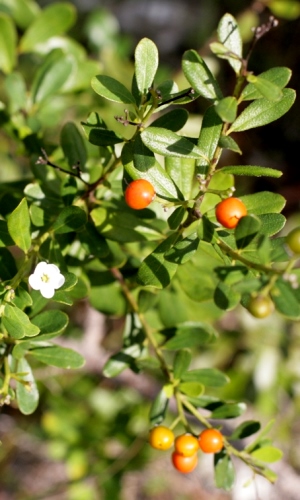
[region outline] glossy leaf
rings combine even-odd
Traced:
[[[249,75],[247,79],[258,90],[260,94],[268,100],[276,102],[282,98],[282,91],[280,87],[266,79],[258,76],[253,75]]]
[[[26,253],[27,253],[31,246],[30,220],[29,212],[26,198],[23,198],[19,204],[15,209],[9,216],[7,221],[7,225],[9,233],[16,245]]]
[[[250,421],[246,421],[242,423],[237,427],[236,427],[232,433],[229,438],[231,440],[235,440],[244,439],[254,434],[259,431],[261,426],[260,422],[251,420]]]
[[[72,65],[72,60],[69,56],[65,56],[60,49],[56,49],[49,53],[43,63],[36,72],[32,85],[32,94],[34,103],[41,103],[60,90],[72,71],[73,63]]]
[[[217,488],[221,488],[227,491],[231,490],[234,484],[235,478],[235,473],[233,464],[231,458],[224,452],[220,452],[214,456],[214,469],[215,483]]]
[[[291,286],[291,284],[281,278],[279,278],[276,282],[275,286],[271,289],[271,297],[275,305],[276,310],[288,318],[296,320],[300,318],[300,298],[296,296],[296,291]]]
[[[103,75],[99,75],[92,78],[91,85],[94,91],[99,95],[111,101],[119,103],[128,104],[135,104],[135,100],[133,96],[130,92],[122,83],[115,79],[109,76]]]
[[[149,89],[153,84],[154,78],[157,70],[158,64],[158,50],[154,42],[147,38],[143,38],[136,47],[134,57],[135,55],[135,75],[137,86],[140,92],[145,95],[147,94]]]
[[[76,231],[83,227],[87,221],[87,217],[85,211],[80,208],[76,206],[70,206],[66,207],[61,211],[52,227],[53,231],[57,234],[61,234]]]
[[[23,358],[18,361],[17,368],[17,373],[25,373],[27,374],[22,376],[22,381],[26,382],[26,385],[18,381],[16,383],[16,396],[18,404],[19,409],[23,415],[29,415],[33,413],[36,409],[38,405],[39,399],[39,394],[37,386],[30,366],[26,359]]]
[[[16,31],[15,26],[10,17],[0,11],[0,69],[5,73],[10,73],[13,69],[15,65],[16,59],[16,53],[17,35]]]
[[[242,64],[241,57],[242,59],[242,40],[240,32],[239,27],[235,18],[231,14],[227,13],[221,18],[218,28],[218,37],[220,42],[225,46],[229,53],[228,58],[229,63],[237,74],[240,72]]]
[[[235,175],[250,176],[260,177],[263,176],[269,177],[278,178],[282,176],[282,172],[273,168],[257,166],[247,165],[243,165],[239,166],[226,166],[221,169],[222,173],[227,173]]]
[[[76,20],[76,12],[75,8],[71,3],[63,2],[58,2],[44,8],[30,26],[22,37],[20,46],[21,52],[29,52],[34,51],[38,52],[47,41],[51,38],[62,34],[69,30]]]
[[[156,288],[164,288],[168,285],[175,274],[177,269],[177,264],[166,260],[164,255],[173,245],[177,239],[177,235],[172,233],[168,238],[158,245],[158,247],[149,255],[145,259],[142,263],[139,268],[137,277],[138,283],[144,286],[152,286]]]
[[[189,50],[184,53],[182,63],[182,68],[185,76],[195,91],[200,95],[208,99],[215,100],[223,99],[222,93],[218,84],[210,70],[205,62],[198,53],[194,50]]]
[[[153,186],[157,195],[165,199],[171,200],[178,199],[179,195],[175,185],[170,177],[167,173],[157,161],[153,165],[153,157],[152,153],[142,159],[143,153],[147,151],[145,147],[142,146],[140,139],[137,139],[137,144],[128,143],[123,147],[121,156],[123,165],[126,172],[130,177],[131,179],[135,180],[140,178],[148,180]]]
[[[158,394],[152,403],[149,415],[149,419],[151,426],[157,425],[159,424],[164,420],[166,412],[168,407],[169,399],[167,396],[166,392],[163,388]]]
[[[166,171],[176,185],[179,190],[183,195],[184,199],[189,199],[192,195],[192,191],[194,183],[195,171],[195,160],[191,159],[182,158],[174,157],[165,157],[165,165]]]
[[[63,150],[64,154],[68,161],[70,167],[78,166],[83,169],[87,160],[87,153],[85,145],[81,134],[76,126],[73,122],[66,122],[61,131],[60,140],[61,138],[61,146]]]
[[[273,463],[281,459],[283,455],[283,452],[277,448],[272,446],[262,446],[251,453],[251,456],[257,460],[264,462],[271,463]]]
[[[235,230],[235,238],[238,250],[244,248],[250,244],[255,237],[259,231],[261,227],[261,223],[260,219],[256,216],[251,214],[241,218]]]
[[[78,353],[71,349],[52,345],[54,346],[47,347],[35,348],[30,351],[30,354],[43,363],[61,368],[70,369],[76,369],[80,368],[84,365],[85,361],[83,357]]]
[[[3,324],[9,335],[15,339],[20,339],[26,336],[31,337],[37,336],[40,330],[39,327],[33,324],[25,313],[17,307],[8,304],[5,306],[4,313],[2,320]]]
[[[232,125],[228,133],[228,134],[234,131],[238,132],[265,125],[278,119],[286,113],[292,106],[295,100],[295,91],[291,89],[284,89],[282,98],[276,102],[267,100],[266,98],[259,99],[253,102],[243,111],[241,113]]]
[[[221,148],[231,150],[239,154],[242,154],[242,152],[240,148],[236,142],[232,139],[232,137],[224,135],[221,135],[220,139],[218,144]]]
[[[239,293],[235,291],[229,286],[226,283],[220,282],[216,288],[214,294],[214,302],[220,309],[228,311],[233,309],[237,306],[240,301],[241,297]]]
[[[90,143],[99,146],[111,146],[115,144],[123,142],[124,140],[121,136],[117,135],[114,131],[108,129],[105,123],[99,116],[97,112],[92,112],[88,117],[87,122],[81,122],[84,131],[86,136]]]
[[[232,123],[236,118],[237,110],[237,102],[236,98],[232,97],[226,97],[219,101],[215,104],[215,108],[216,112],[224,122]]]
[[[104,366],[102,372],[104,376],[110,378],[114,377],[118,375],[127,368],[133,368],[136,359],[140,358],[142,353],[143,347],[139,344],[134,344],[127,347],[122,349],[122,350],[110,357]]]
[[[168,224],[170,228],[174,230],[178,228],[182,221],[186,212],[184,208],[181,206],[175,209],[169,217],[168,220]]]
[[[193,233],[185,238],[180,237],[175,244],[170,250],[165,253],[165,259],[171,262],[178,264],[183,264],[193,257],[199,245],[200,240],[197,235],[197,233]]]
[[[242,403],[226,403],[212,411],[211,415],[210,416],[211,419],[226,419],[235,418],[240,416],[245,412],[246,408],[246,404],[241,402]]]
[[[40,331],[39,336],[34,340],[39,341],[43,340],[44,341],[51,339],[61,334],[68,325],[69,319],[68,315],[62,311],[58,310],[51,310],[42,312],[30,320],[33,324],[38,327]]]
[[[190,364],[192,357],[191,352],[187,349],[182,349],[176,352],[173,364],[173,374],[175,379],[180,379],[182,375],[188,368]]]
[[[169,339],[163,346],[164,349],[173,350],[201,346],[205,345],[213,340],[217,337],[217,333],[211,325],[201,322],[187,322],[180,324],[173,328],[164,330],[161,330],[161,334],[165,336]]]
[[[223,125],[222,121],[220,117],[216,111],[215,106],[210,106],[205,112],[203,117],[198,143],[199,148],[209,160],[212,160],[216,151],[221,135]],[[200,174],[206,174],[209,166],[209,162],[204,158],[202,158],[197,161],[197,172]]]
[[[141,138],[145,145],[153,152],[166,156],[172,156],[185,158],[198,159],[204,156],[200,149],[187,139],[167,129],[156,127],[147,127],[141,134]]]
[[[90,214],[98,232],[105,238],[123,243],[127,242],[153,240],[157,240],[161,237],[161,233],[159,232],[146,221],[142,221],[134,212],[127,209],[120,212],[120,207],[106,207],[102,206],[92,210]]]
[[[242,196],[240,198],[246,206],[249,214],[250,213],[257,215],[272,213],[276,213],[281,212],[285,205],[286,201],[284,197],[278,193],[274,193],[266,191],[256,193]]]
[[[259,77],[260,79],[264,79],[268,82],[270,82],[274,84],[282,90],[288,83],[291,77],[292,73],[290,69],[286,67],[275,67],[268,70],[260,74]],[[241,96],[242,100],[252,100],[261,98],[262,96],[261,92],[250,82],[243,90]]]
[[[164,128],[176,132],[180,130],[185,125],[187,121],[189,116],[187,110],[178,108],[179,109],[174,109],[162,115],[151,123],[151,127],[155,127]]]
[[[186,382],[189,381],[193,381],[201,383],[209,387],[222,387],[229,382],[229,378],[223,373],[217,369],[211,368],[204,368],[200,369],[195,369],[187,372],[183,375],[182,380]]]
[[[14,240],[12,238],[9,233],[8,226],[7,222],[3,220],[0,220],[0,247],[4,247],[13,245],[14,244]]]

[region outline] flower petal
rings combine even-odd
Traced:
[[[44,297],[48,299],[52,298],[54,295],[55,291],[53,286],[52,286],[48,283],[42,283],[41,288],[40,286],[40,291],[43,296]]]
[[[40,290],[40,289],[42,282],[40,277],[35,274],[31,274],[28,280],[31,287],[32,288],[35,290]]]

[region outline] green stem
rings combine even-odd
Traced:
[[[182,404],[190,413],[194,415],[197,420],[205,427],[208,428],[212,428],[212,425],[208,422],[206,418],[201,415],[197,410],[186,398],[186,397],[181,394],[180,395],[180,399]]]

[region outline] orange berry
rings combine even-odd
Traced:
[[[167,427],[163,426],[157,426],[150,430],[149,439],[149,443],[153,448],[161,450],[166,450],[173,446],[174,440],[174,432]]]
[[[198,439],[199,441],[199,446],[201,450],[205,453],[217,453],[222,450],[223,446],[223,437],[220,431],[216,429],[210,428],[212,429],[206,429],[202,431]]]
[[[242,217],[247,215],[247,210],[243,202],[237,198],[231,197],[222,201],[217,205],[215,210],[217,221],[226,228],[231,229],[236,227],[239,221]]]
[[[196,467],[198,462],[198,458],[197,454],[195,454],[191,456],[185,456],[175,451],[174,451],[172,455],[172,462],[174,467],[180,472],[184,474],[186,474],[192,472]]]
[[[184,456],[188,457],[194,455],[199,450],[199,446],[198,439],[194,436],[190,434],[184,434],[177,437],[176,437],[174,445],[175,449],[176,452]]]
[[[155,192],[154,188],[150,182],[145,179],[139,179],[130,183],[127,187],[125,191],[125,200],[128,206],[136,210],[140,210],[145,208],[151,203],[155,196]]]

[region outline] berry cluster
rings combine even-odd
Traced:
[[[202,431],[198,437],[188,433],[180,435],[175,438],[173,431],[167,427],[159,425],[150,430],[149,442],[152,447],[159,450],[169,450],[174,444],[174,450],[172,454],[172,462],[174,467],[180,472],[186,474],[191,472],[196,468],[198,461],[198,451],[200,450],[205,453],[217,453],[221,451],[224,445],[224,440],[223,436],[219,430],[213,428],[209,428]]]

